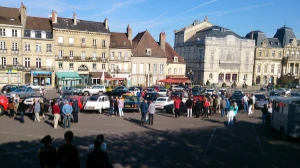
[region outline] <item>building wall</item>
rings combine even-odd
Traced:
[[[284,63],[282,69],[283,69],[282,74],[283,75],[292,75],[296,78],[294,79],[299,79],[300,77],[300,56],[300,45],[298,44],[296,39],[293,39],[290,44],[287,44],[284,48]]]
[[[186,66],[185,64],[175,63],[168,63],[167,66],[166,70],[167,70],[166,74],[169,75],[185,75],[186,73]]]

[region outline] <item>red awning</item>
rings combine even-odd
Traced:
[[[105,78],[105,80],[121,80],[119,81],[124,80],[125,80],[125,78]]]
[[[170,83],[190,83],[191,81],[189,79],[185,78],[166,78],[168,79],[160,80],[157,82]]]

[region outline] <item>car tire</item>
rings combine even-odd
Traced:
[[[0,116],[3,116],[4,114],[4,109],[1,105],[0,107]]]
[[[84,92],[84,96],[89,96],[89,92],[85,91],[87,92]]]
[[[102,90],[101,92],[100,90],[98,94],[100,95],[103,94]]]

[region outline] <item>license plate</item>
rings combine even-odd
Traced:
[[[130,107],[130,105],[125,105],[125,107]]]

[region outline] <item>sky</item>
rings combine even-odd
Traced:
[[[273,37],[278,29],[285,25],[293,29],[297,38],[300,39],[300,18],[298,14],[300,0],[52,0],[48,1],[44,0],[7,0],[0,3],[1,6],[12,7],[19,7],[22,1],[27,8],[27,14],[30,16],[49,17],[52,10],[56,10],[59,17],[63,17],[72,18],[75,11],[78,19],[103,22],[105,18],[108,18],[110,31],[115,32],[126,32],[126,27],[129,24],[133,32],[133,37],[138,33],[148,30],[154,38],[158,41],[160,32],[166,32],[167,40],[172,47],[174,44],[174,31],[185,27],[191,24],[195,20],[203,21],[206,15],[212,24],[221,26],[230,29],[241,36],[245,36],[249,32],[253,30],[259,30],[265,32],[268,37]]]

